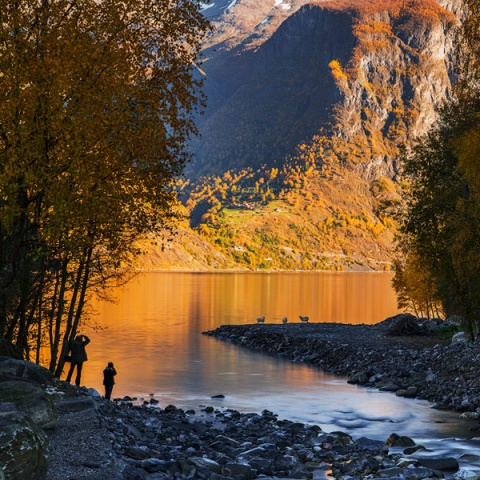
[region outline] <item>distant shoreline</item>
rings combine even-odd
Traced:
[[[392,275],[396,272],[390,271],[376,271],[372,270],[358,271],[348,271],[326,270],[259,270],[227,269],[202,270],[180,269],[161,269],[157,268],[153,269],[145,268],[137,268],[131,270],[132,272],[145,273],[237,273],[235,274],[242,273],[249,274],[247,273],[269,274],[280,273],[284,274],[288,273],[297,274],[312,274],[317,273],[340,274],[385,274]]]

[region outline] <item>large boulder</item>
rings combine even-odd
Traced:
[[[3,470],[5,477],[9,480],[41,480],[46,478],[48,467],[48,441],[45,432],[40,428],[26,415],[13,411],[0,411],[0,470]]]
[[[400,314],[386,320],[391,320],[390,326],[387,331],[386,334],[390,336],[411,336],[424,334],[425,332],[420,326],[418,320],[414,315],[408,314]]]
[[[0,402],[7,402],[15,405],[17,410],[29,416],[34,423],[40,427],[46,429],[54,429],[57,423],[58,415],[55,405],[51,397],[39,386],[33,383],[26,381],[19,380],[17,381],[4,381],[0,382]]]
[[[3,356],[5,357],[0,357],[0,378],[2,380],[19,378],[26,379],[44,386],[49,386],[53,385],[53,374],[47,369],[43,367],[24,360],[20,360]]]

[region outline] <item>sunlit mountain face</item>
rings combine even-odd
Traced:
[[[200,68],[205,80],[207,107],[204,115],[198,118],[201,137],[191,144],[195,159],[188,175],[215,174],[234,168],[282,165],[288,156],[295,155],[300,144],[310,143],[319,132],[345,139],[349,148],[356,142],[356,156],[364,163],[383,161],[393,163],[398,147],[426,130],[436,117],[435,110],[448,97],[451,86],[451,27],[457,21],[454,15],[433,0],[416,0],[404,3],[391,0],[380,2],[353,0],[316,2],[277,0],[258,2],[251,0],[234,0],[230,2],[213,2],[204,6],[204,12],[215,26],[215,31],[205,43],[204,58]],[[355,156],[347,153],[348,160]]]
[[[206,269],[233,268],[277,270],[390,270],[395,251],[394,238],[396,231],[394,205],[401,197],[399,171],[402,150],[436,122],[438,109],[451,94],[453,77],[453,49],[454,27],[459,24],[457,7],[461,2],[453,0],[441,5],[433,0],[345,0],[318,2],[233,0],[229,2],[213,2],[203,6],[204,13],[212,20],[215,30],[204,44],[203,61],[198,62],[198,74],[204,78],[207,101],[205,113],[196,120],[201,135],[190,144],[193,160],[186,170],[186,182],[179,187],[181,200],[190,216],[185,236],[169,253],[186,252],[186,261]]]
[[[289,38],[288,28],[282,30],[287,37],[280,36],[275,42],[271,38],[286,20],[307,2],[302,0],[258,2],[250,0],[215,2],[205,6],[204,13],[214,24],[215,32],[205,44],[204,59],[201,68],[206,80],[204,90],[207,96],[207,108],[204,116],[198,118],[202,138],[192,144],[195,155],[194,166],[188,174],[205,173],[216,173],[234,167],[258,166],[264,163],[281,163],[286,154],[294,153],[298,144],[316,133],[325,117],[323,111],[329,108],[330,101],[325,102],[320,90],[325,90],[325,82],[333,86],[325,68],[325,62],[318,63],[318,48],[320,39],[308,36],[301,38]],[[299,114],[304,119],[298,122]]]

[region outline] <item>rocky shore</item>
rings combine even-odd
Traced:
[[[200,479],[226,480],[273,479],[403,479],[414,480],[439,478],[480,479],[480,473],[462,470],[455,458],[440,458],[426,451],[412,439],[392,434],[383,441],[362,438],[354,439],[344,431],[326,432],[319,427],[278,418],[274,412],[244,414],[228,409],[220,411],[208,405],[199,407],[198,411],[184,411],[172,405],[162,405],[152,396],[142,400],[125,398],[109,402],[92,390],[76,387],[54,379],[47,370],[19,359],[0,355],[0,480],[119,480]],[[417,331],[414,323],[395,318],[374,326],[327,324],[251,325],[223,326],[206,334],[243,346],[304,362],[310,362],[325,370],[349,377],[351,382],[394,391],[399,395],[426,398],[445,408],[455,409],[466,415],[475,416],[480,406],[476,370],[480,356],[480,344],[467,342],[461,334],[452,342],[431,326],[423,326]]]
[[[433,320],[424,322],[409,314],[402,314],[375,325],[358,325],[327,323],[287,324],[225,325],[204,334],[251,349],[285,357],[297,362],[310,363],[327,372],[346,377],[350,383],[392,392],[399,396],[410,398],[421,398],[437,404],[438,408],[470,413],[472,417],[480,412],[480,341],[470,342],[464,333],[450,334],[458,325],[452,322],[447,323]]]

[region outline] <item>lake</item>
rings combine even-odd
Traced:
[[[468,440],[470,422],[459,420],[456,414],[432,409],[428,402],[397,397],[393,394],[349,385],[345,379],[327,374],[311,366],[293,363],[284,359],[249,351],[201,334],[223,324],[256,323],[256,317],[265,316],[265,323],[280,323],[285,316],[292,322],[299,322],[299,315],[310,316],[310,322],[375,323],[399,313],[389,273],[208,273],[150,272],[141,274],[116,291],[117,301],[113,303],[96,301],[93,306],[96,313],[80,333],[86,333],[92,339],[87,348],[89,360],[84,366],[82,384],[94,388],[103,394],[102,372],[107,362],[113,361],[118,372],[112,397],[132,396],[149,399],[152,393],[163,407],[169,404],[201,412],[202,406],[211,405],[219,409],[233,408],[243,412],[260,412],[267,408],[283,418],[317,424],[327,431],[342,430],[357,438],[361,436],[384,440],[393,432],[410,436],[418,443],[435,443],[435,453],[454,455],[468,465],[480,465],[476,456],[466,456],[479,446],[476,440]],[[210,398],[217,394],[226,395],[222,400]],[[94,328],[94,322],[102,328]]]

